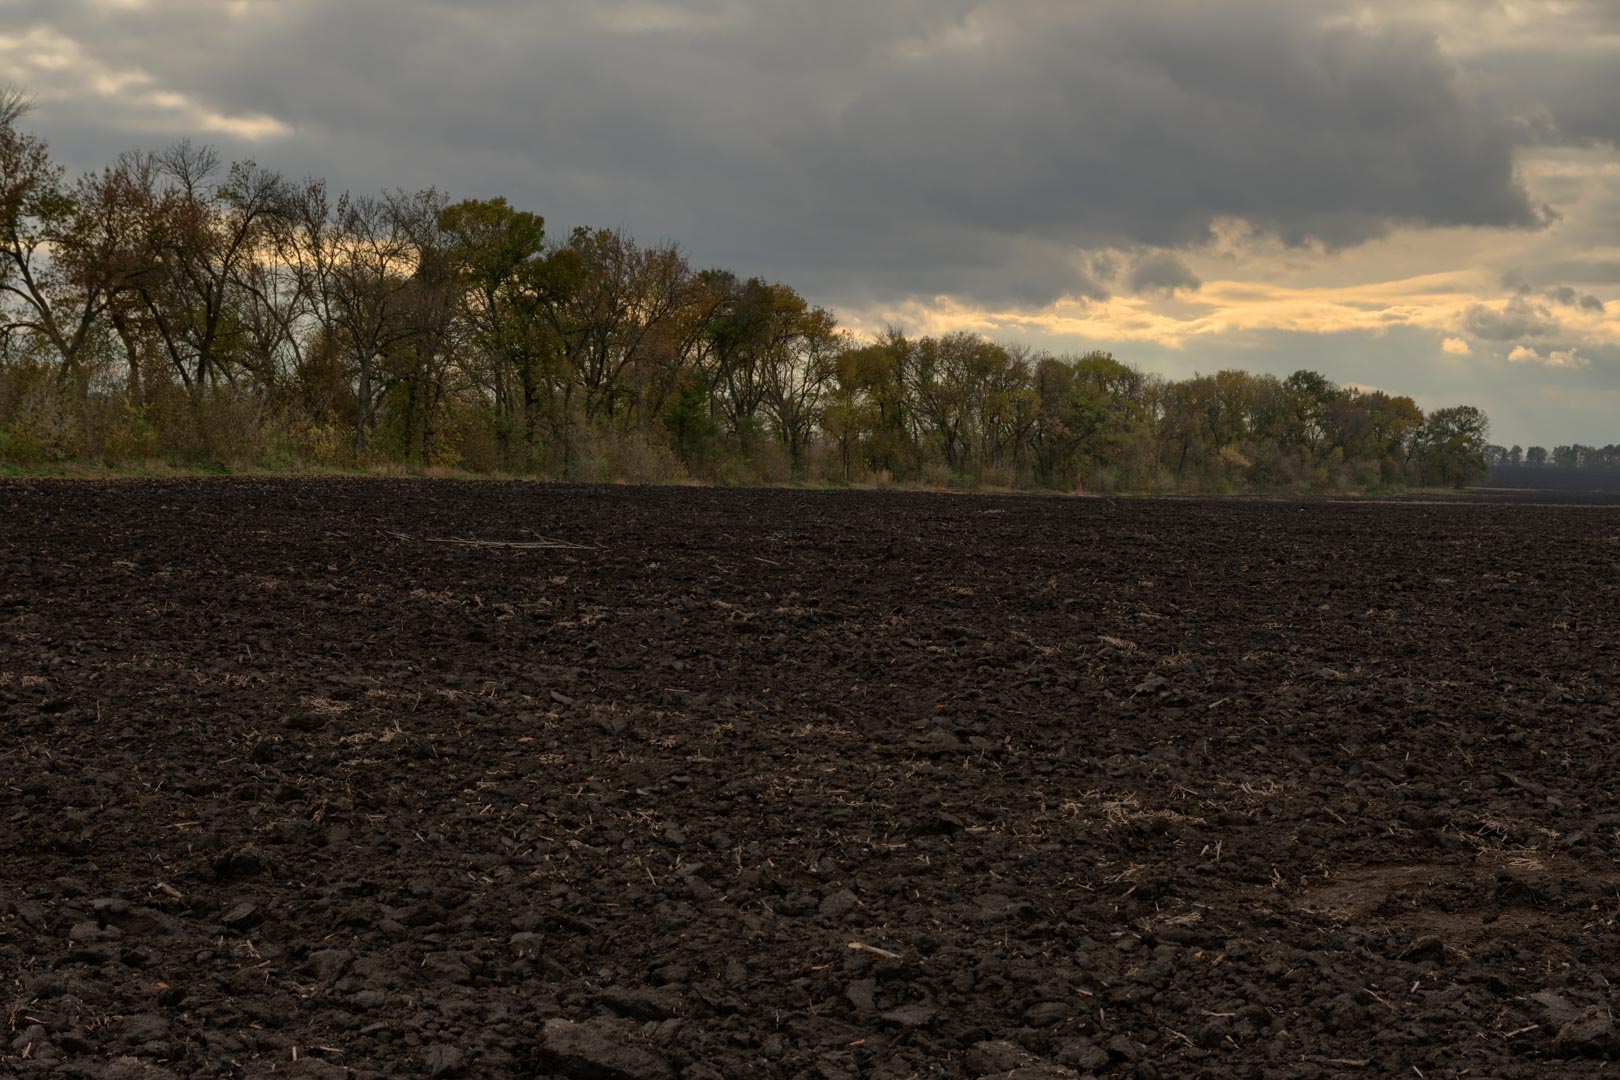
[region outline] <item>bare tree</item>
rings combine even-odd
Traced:
[[[572,331],[579,336],[580,348],[573,354],[577,378],[583,391],[586,420],[595,421],[606,415],[626,388],[626,378],[640,361],[648,360],[647,349],[692,293],[692,274],[685,259],[674,245],[644,249],[619,230],[578,231],[569,243],[583,266],[581,285],[566,297]],[[631,416],[641,422],[641,398],[632,394]]]
[[[356,394],[355,447],[357,455],[365,454],[375,398],[390,385],[378,378],[377,366],[391,348],[422,332],[418,321],[410,317],[419,299],[419,251],[413,231],[416,216],[434,212],[431,193],[415,196],[397,195],[392,197],[342,196],[335,207],[335,229],[330,235],[330,304],[337,335],[353,367]]]
[[[0,128],[13,127],[19,120],[33,109],[35,104],[34,98],[21,86],[13,82],[0,88]]]
[[[764,405],[781,444],[788,453],[795,473],[803,474],[811,438],[820,419],[823,395],[836,376],[836,356],[849,343],[838,333],[833,315],[823,308],[806,309],[802,304],[777,332],[771,348],[762,355],[760,366]]]
[[[186,387],[195,393],[217,378],[235,382],[232,360],[240,353],[245,335],[240,306],[256,261],[268,257],[274,249],[273,226],[285,210],[287,188],[280,175],[248,162],[233,164],[221,179],[221,162],[214,149],[184,141],[155,156],[155,166],[164,186],[154,192],[147,208],[147,237],[156,266],[137,286],[166,353]]]
[[[104,316],[139,274],[138,192],[142,181],[137,166],[122,159],[113,167],[68,186],[62,167],[52,160],[44,140],[15,128],[13,121],[26,112],[30,104],[13,89],[0,91],[0,293],[12,309],[0,319],[0,330],[7,337],[20,333],[32,335],[57,355],[66,374],[85,379],[84,356],[97,335],[105,332]]]

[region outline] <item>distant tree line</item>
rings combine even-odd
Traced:
[[[1548,466],[1573,469],[1599,469],[1620,470],[1620,444],[1594,447],[1577,444],[1557,446],[1550,451],[1546,447],[1532,446],[1526,449],[1518,445],[1507,448],[1492,444],[1485,447],[1484,454],[1487,466]]]
[[[1283,378],[1228,370],[1178,381],[1145,373],[1102,352],[1062,357],[965,333],[858,341],[788,285],[692,266],[675,244],[644,246],[620,230],[581,228],[553,237],[541,217],[495,199],[453,201],[435,191],[334,195],[321,180],[295,181],[248,161],[227,165],[209,148],[182,142],[158,153],[127,153],[102,170],[72,178],[21,124],[28,101],[10,90],[0,96],[0,463],[171,460],[294,469],[398,464],[593,480],[703,478],[724,482],[908,482],[1151,490],[1326,488],[1470,483],[1484,474],[1486,417],[1470,405],[1423,413],[1410,398],[1337,385],[1309,370]]]

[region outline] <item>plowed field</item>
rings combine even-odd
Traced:
[[[0,1074],[119,1078],[248,1076],[689,1077],[1524,1077],[1611,1075],[1620,1042],[1620,506],[1069,499],[364,481],[225,481],[0,483]]]

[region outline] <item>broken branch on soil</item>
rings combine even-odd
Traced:
[[[1367,995],[1393,1013],[1398,1013],[1399,1010],[1387,1000],[1369,988],[1364,987],[1363,990]]]
[[[850,942],[847,947],[851,950],[865,952],[889,959],[898,960],[903,959],[899,954],[860,942]]]

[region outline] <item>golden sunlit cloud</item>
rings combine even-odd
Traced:
[[[995,336],[1030,332],[1091,340],[1143,342],[1179,349],[1198,339],[1255,331],[1279,331],[1313,333],[1383,332],[1401,325],[1444,331],[1456,329],[1474,296],[1477,274],[1446,273],[1357,285],[1303,288],[1261,281],[1210,281],[1192,298],[1118,296],[1102,302],[1067,298],[1041,309],[988,309],[943,296],[856,314],[849,319],[857,330],[869,332],[895,323],[925,334],[965,329]]]
[[[1533,348],[1521,345],[1514,348],[1508,355],[1509,362],[1519,364],[1536,364],[1556,368],[1581,368],[1589,366],[1590,362],[1587,358],[1580,355],[1576,349],[1549,350],[1545,355]]]
[[[1221,219],[1203,247],[1177,252],[1202,287],[1173,295],[1128,293],[1128,281],[1113,280],[1116,295],[1104,300],[1071,297],[1040,306],[978,304],[963,296],[922,297],[840,314],[857,333],[871,335],[893,325],[923,335],[963,329],[1006,341],[1035,337],[1060,350],[1140,343],[1194,353],[1204,344],[1230,344],[1268,331],[1305,335],[1380,334],[1399,328],[1429,331],[1442,357],[1496,357],[1518,346],[1514,364],[1569,369],[1591,367],[1593,350],[1620,344],[1620,311],[1611,268],[1620,264],[1620,247],[1611,240],[1620,207],[1613,196],[1620,181],[1620,154],[1609,146],[1534,148],[1523,152],[1520,171],[1533,200],[1554,205],[1559,217],[1544,228],[1400,227],[1364,244],[1336,251],[1309,244],[1293,247],[1239,219]],[[1135,252],[1102,252],[1104,263],[1130,265]],[[1088,265],[1086,253],[1076,253],[1077,264]]]
[[[101,61],[69,36],[49,27],[36,26],[21,34],[0,34],[0,77],[26,86],[43,101],[73,101],[91,94],[162,129],[183,133],[202,132],[227,135],[251,141],[290,135],[293,127],[265,113],[229,114],[210,108],[189,95],[160,86],[156,78],[138,67],[115,68]]]
[[[1027,335],[1104,344],[1139,342],[1180,350],[1228,336],[1270,331],[1305,334],[1383,333],[1399,327],[1433,331],[1444,356],[1478,355],[1481,342],[1510,346],[1530,337],[1559,347],[1620,345],[1620,318],[1598,293],[1606,288],[1603,267],[1620,262],[1620,247],[1602,242],[1608,211],[1604,196],[1620,178],[1620,155],[1606,148],[1558,149],[1527,158],[1524,172],[1534,195],[1542,185],[1566,184],[1557,223],[1545,229],[1402,228],[1358,247],[1332,251],[1312,246],[1290,247],[1238,220],[1222,220],[1205,247],[1180,253],[1203,287],[1175,295],[1118,295],[1099,301],[1074,296],[1040,307],[978,305],[958,296],[920,298],[844,314],[857,333],[871,334],[893,324],[927,335],[961,329],[1004,339]],[[1550,359],[1545,345],[1533,361],[1545,366],[1584,367],[1586,357]],[[1520,279],[1527,270],[1534,282],[1510,293],[1507,279]],[[1558,265],[1557,278],[1536,270]],[[1594,267],[1591,277],[1581,276],[1582,265]]]

